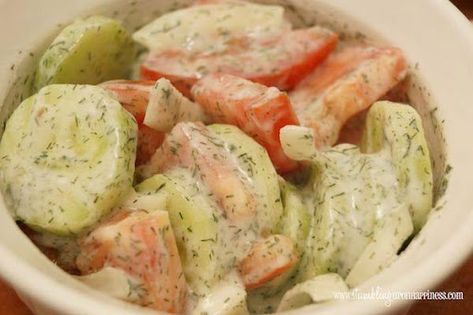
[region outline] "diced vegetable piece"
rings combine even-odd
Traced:
[[[239,264],[239,270],[246,288],[249,289],[254,289],[260,287],[271,280],[290,270],[298,261],[298,255],[296,254],[293,242],[288,238],[282,235],[272,235],[267,238],[254,243],[249,253]]]
[[[231,268],[232,258],[223,245],[226,241],[219,227],[219,221],[223,220],[221,212],[207,197],[202,191],[189,171],[181,169],[175,169],[165,175],[156,175],[143,182],[136,187],[137,191],[142,194],[153,195],[160,194],[164,192],[168,194],[168,201],[166,206],[175,235],[186,279],[194,292],[199,295],[208,294],[211,287],[224,277],[227,271]]]
[[[35,82],[37,89],[49,84],[58,83],[96,84],[108,80],[122,78],[127,75],[134,56],[134,45],[129,34],[120,23],[112,19],[100,16],[95,16],[84,19],[79,19],[63,29],[48,48],[40,60],[36,75]]]
[[[336,272],[345,278],[371,242],[381,242],[376,238],[382,236],[387,239],[395,239],[399,240],[383,250],[392,252],[390,258],[395,256],[403,241],[409,237],[412,231],[404,227],[411,222],[400,222],[390,219],[401,214],[408,209],[407,204],[402,201],[400,190],[394,167],[390,159],[382,155],[361,154],[358,148],[352,145],[340,145],[325,152],[320,152],[312,159],[315,168],[312,182],[314,213],[304,255],[299,270],[298,278],[303,281],[327,272]],[[384,229],[387,223],[395,225],[384,234],[379,233],[379,229]],[[383,267],[389,263],[384,261],[378,266]]]
[[[330,146],[336,143],[341,129],[345,122],[354,115],[366,109],[400,82],[406,76],[407,64],[401,51],[395,48],[381,48],[349,45],[342,48],[331,56],[319,67],[295,88],[289,95],[301,125],[314,129],[316,146],[321,147]]]
[[[173,50],[158,53],[152,52],[142,64],[142,78],[149,79],[167,78],[186,95],[189,89],[197,80],[210,73],[226,73],[241,77],[269,86],[274,86],[285,91],[293,87],[323,61],[334,48],[337,42],[337,35],[329,30],[318,27],[298,30],[286,33],[279,38],[253,43],[249,46],[236,47],[224,52],[209,54],[189,54],[183,51]]]
[[[69,234],[78,233],[97,222],[100,218],[109,212],[130,190],[133,178],[136,143],[136,123],[132,116],[124,110],[120,104],[101,88],[85,85],[50,85],[40,90],[39,93],[25,100],[15,111],[7,123],[0,146],[0,160],[2,191],[16,217],[33,228],[59,234]]]
[[[282,312],[301,307],[306,305],[335,299],[337,294],[348,292],[348,288],[343,279],[338,274],[332,273],[322,275],[318,276],[297,285],[287,292],[282,299],[276,312]]]
[[[284,9],[279,6],[260,5],[249,3],[222,3],[202,6],[194,6],[171,12],[161,16],[133,34],[134,39],[152,51],[159,52],[171,50],[184,50],[190,52],[217,52],[225,50],[236,41],[251,41],[275,37],[291,28],[284,16]]]
[[[191,101],[185,97],[173,86],[169,80],[162,78],[157,81],[150,93],[148,105],[144,119],[144,124],[156,130],[164,132],[170,131],[178,122],[187,121],[200,121],[205,122],[207,119],[201,106]]]
[[[112,93],[113,96],[121,103],[124,108],[134,116],[138,123],[138,141],[136,159],[136,165],[142,165],[149,161],[151,157],[162,143],[164,139],[164,133],[151,128],[143,124],[149,101],[150,93],[155,83],[154,81],[113,80],[105,82],[99,85],[101,87]]]
[[[425,224],[429,212],[432,207],[433,197],[433,176],[429,150],[424,133],[421,119],[415,109],[407,105],[383,101],[375,104],[369,111],[362,144],[362,151],[369,153],[386,153],[393,161],[403,198],[408,203],[416,232]]]
[[[197,305],[190,314],[195,315],[208,314],[231,315],[249,315],[246,304],[246,298],[247,294],[244,285],[236,272],[232,271],[220,282],[213,286],[211,292],[199,300]]]
[[[285,172],[296,169],[298,164],[287,157],[282,150],[279,139],[279,131],[284,125],[299,124],[286,93],[282,92],[275,88],[268,88],[262,85],[230,75],[222,74],[211,74],[202,79],[194,86],[192,93],[196,101],[203,106],[205,111],[213,121],[236,125],[266,148],[276,169],[281,172]]]
[[[144,210],[136,211],[120,211],[116,213],[109,219],[80,240],[81,252],[77,259],[77,266],[83,274],[90,274],[101,270],[105,267],[112,267],[123,271],[130,276],[129,293],[127,297],[138,304],[173,313],[182,313],[185,306],[187,287],[183,273],[175,238],[170,223],[167,211],[156,210],[149,212]]]
[[[300,126],[288,125],[280,129],[280,140],[283,150],[288,157],[296,161],[309,160],[316,156],[317,152],[315,147],[314,136],[314,130],[310,128]]]

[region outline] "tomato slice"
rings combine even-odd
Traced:
[[[161,132],[155,130],[143,124],[138,124],[138,143],[136,157],[136,165],[142,165],[148,162],[155,152],[160,147],[164,140],[165,134]]]
[[[186,123],[178,123],[166,137],[165,141],[152,158],[147,166],[147,174],[162,173],[177,167],[188,169],[195,176],[196,180],[201,180],[208,188],[228,219],[237,222],[253,220],[257,210],[257,202],[253,194],[251,181],[239,167],[235,160],[225,148],[224,143],[218,139],[200,122],[188,122]]]
[[[287,237],[283,235],[272,235],[267,238],[256,242],[251,248],[248,255],[239,263],[239,271],[246,288],[249,289],[254,289],[260,287],[269,281],[288,271],[298,262],[299,258],[296,254],[293,242]]]
[[[164,139],[164,133],[155,130],[143,124],[143,122],[149,100],[149,95],[155,83],[154,81],[148,80],[113,80],[100,84],[101,87],[111,92],[124,108],[134,116],[138,124],[138,140],[136,160],[136,165],[141,165],[147,162],[162,143]]]
[[[335,47],[337,42],[337,35],[332,31],[319,27],[303,29],[286,32],[282,36],[255,43],[235,43],[230,50],[222,53],[206,54],[189,54],[181,50],[168,51],[157,54],[151,53],[141,66],[141,75],[142,79],[155,80],[165,76],[185,95],[189,95],[189,91],[193,84],[207,74],[216,72],[231,74],[245,78],[269,86],[275,86],[282,90],[288,90],[293,87],[323,61]]]
[[[298,164],[286,156],[281,147],[279,139],[279,130],[286,125],[299,125],[298,120],[293,110],[287,94],[274,87],[270,88],[229,74],[210,74],[197,82],[192,91],[194,98],[204,109],[214,122],[224,123],[236,125],[265,147],[276,169],[281,172],[287,172],[297,168]]]
[[[318,147],[330,146],[336,143],[338,136],[343,125],[353,116],[365,110],[399,83],[405,77],[407,69],[407,63],[400,49],[390,47],[384,48],[355,45],[349,45],[342,48],[331,56],[319,67],[296,87],[289,95],[292,103],[302,126],[310,127],[314,129],[315,140]]]
[[[185,305],[187,287],[176,243],[167,212],[158,210],[149,213],[143,210],[133,211],[124,210],[118,212],[87,235],[79,240],[80,253],[77,259],[77,265],[82,274],[88,274],[96,272],[105,267],[112,267],[123,270],[137,284],[133,286],[137,292],[130,292],[137,300],[140,305],[152,307],[158,310],[176,313],[182,313]]]
[[[143,121],[149,99],[149,94],[155,83],[155,81],[149,80],[112,80],[100,84],[101,87],[111,92],[117,100],[121,103],[123,107],[133,115],[140,125]]]

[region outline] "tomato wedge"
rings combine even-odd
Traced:
[[[112,80],[100,84],[101,87],[111,92],[114,96],[122,105],[125,109],[133,115],[140,125],[143,121],[149,99],[149,94],[155,83],[155,81],[149,80]]]
[[[335,47],[337,42],[337,35],[332,31],[319,27],[296,30],[287,32],[280,37],[257,43],[252,43],[248,46],[244,43],[237,43],[229,50],[223,53],[205,54],[191,54],[178,50],[168,51],[157,54],[150,53],[147,58],[141,66],[141,75],[142,79],[155,80],[164,77],[168,79],[185,95],[189,96],[189,90],[196,81],[208,74],[217,72],[231,74],[245,78],[269,86],[275,86],[282,90],[288,90],[293,87],[323,61]]]
[[[163,144],[155,153],[148,164],[143,167],[143,176],[148,177],[157,173],[162,173],[175,168],[185,168],[192,172],[197,180],[202,180],[212,194],[212,198],[216,200],[228,219],[235,222],[252,220],[256,214],[257,202],[252,191],[251,179],[244,175],[236,162],[225,148],[223,143],[213,135],[206,126],[199,122],[188,122],[177,124],[167,136]],[[228,198],[229,194],[234,197]]]
[[[214,122],[224,123],[236,125],[265,147],[274,165],[279,172],[287,172],[297,168],[298,164],[286,156],[283,151],[279,139],[279,130],[286,125],[299,125],[298,120],[293,110],[287,94],[273,87],[270,88],[229,74],[210,74],[197,82],[192,90],[192,94],[197,102],[202,105],[204,109]]]
[[[246,288],[249,289],[254,289],[260,287],[269,281],[288,271],[298,262],[299,258],[296,254],[293,242],[287,237],[283,235],[272,235],[267,238],[256,242],[251,248],[248,255],[239,263],[239,271]]]
[[[141,165],[147,162],[162,143],[164,139],[164,133],[155,130],[143,124],[144,119],[149,100],[149,95],[155,83],[154,81],[148,80],[113,80],[100,84],[101,87],[111,92],[124,108],[134,116],[138,124],[138,142],[136,160],[136,165]]]
[[[176,243],[167,212],[158,210],[149,213],[143,210],[131,211],[123,210],[118,212],[107,221],[103,223],[79,240],[80,253],[77,259],[77,265],[82,274],[88,274],[96,272],[105,267],[113,267],[124,271],[130,278],[130,294],[140,305],[152,307],[158,310],[176,313],[182,313],[185,306],[187,287]]]
[[[405,77],[407,69],[407,63],[400,49],[388,47],[384,48],[355,45],[349,45],[342,48],[331,56],[319,67],[296,87],[289,95],[292,103],[302,126],[313,128],[314,132],[316,145],[320,147],[330,146],[336,143],[342,126],[353,116],[365,110],[399,83]]]

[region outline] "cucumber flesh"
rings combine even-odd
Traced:
[[[103,16],[94,16],[84,19],[77,20],[63,29],[47,49],[41,58],[36,72],[35,83],[36,90],[49,84],[60,83],[83,84],[97,84],[104,81],[115,79],[122,79],[127,76],[135,55],[134,43],[126,30],[118,21]]]
[[[399,229],[403,229],[404,224],[389,218],[397,217],[407,209],[407,205],[403,200],[399,190],[399,186],[394,166],[389,157],[376,154],[362,154],[356,146],[346,144],[337,146],[325,152],[320,152],[314,160],[314,175],[312,185],[313,194],[312,209],[314,213],[304,255],[302,259],[297,277],[299,281],[309,280],[315,276],[329,272],[339,273],[344,279],[349,273],[365,250],[372,243],[381,244],[378,239],[382,234],[384,238],[389,237],[379,232],[385,229],[386,222],[394,222],[393,233]],[[391,253],[388,259],[396,255],[397,251],[401,245],[397,243],[385,249]],[[407,228],[406,232],[398,235],[401,243],[408,238],[412,231]],[[379,262],[380,266],[384,267],[389,263]]]
[[[421,118],[413,107],[403,104],[382,101],[374,104],[368,113],[366,125],[361,147],[362,152],[384,154],[392,159],[403,195],[408,204],[416,232],[418,232],[425,223],[433,202],[433,175],[430,155],[422,124]]]
[[[56,234],[68,235],[78,233],[97,222],[125,197],[131,188],[134,171],[137,126],[133,117],[115,100],[105,91],[99,87],[84,85],[51,85],[42,89],[35,95],[22,102],[9,119],[0,144],[0,181],[4,195],[16,217],[34,229],[47,231]]]
[[[283,211],[278,180],[278,176],[272,163],[265,149],[238,128],[232,125],[214,124],[207,127],[214,135],[222,140],[226,148],[237,160],[241,169],[251,180],[254,186],[254,194],[257,198],[259,206],[256,214],[257,228],[260,234],[267,236],[270,234],[277,234]]]
[[[220,210],[208,199],[206,194],[202,194],[191,173],[184,169],[176,169],[165,174],[159,174],[152,177],[139,184],[136,188],[137,192],[143,195],[157,195],[166,192],[167,196],[166,210],[168,211],[183,266],[185,277],[194,293],[200,296],[208,294],[211,287],[222,279],[231,264],[231,257],[224,255],[222,243],[224,239],[220,233],[219,221],[223,219]]]

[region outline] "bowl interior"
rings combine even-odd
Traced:
[[[473,117],[473,111],[467,100],[473,99],[473,90],[465,84],[472,81],[473,67],[473,34],[466,31],[470,27],[447,1],[402,1],[398,5],[374,0],[347,1],[341,0],[265,1],[261,3],[278,3],[286,6],[291,19],[297,26],[323,25],[340,32],[343,38],[393,45],[402,48],[410,62],[407,93],[410,102],[422,116],[434,167],[436,205],[427,224],[393,265],[364,284],[361,290],[377,286],[385,288],[418,289],[430,287],[446,276],[468,253],[473,243],[466,229],[473,220],[470,209],[473,204],[473,196],[467,189],[473,182],[469,161],[473,159],[473,154],[464,143],[464,135],[473,131],[469,119]],[[48,19],[41,18],[41,8],[47,4],[31,0],[3,3],[0,17],[5,17],[4,22],[19,30],[13,35],[4,28],[0,33],[0,38],[5,39],[5,51],[0,52],[0,104],[0,135],[6,121],[16,106],[30,94],[36,64],[41,54],[60,29],[75,18],[96,14],[100,14],[120,19],[131,32],[164,12],[187,5],[190,1],[145,0],[141,1],[117,0],[94,1],[88,0],[66,4],[59,0],[48,0]],[[0,263],[0,273],[25,296],[68,314],[84,314],[96,307],[118,314],[136,313],[138,308],[104,296],[87,288],[58,268],[43,255],[16,226],[0,195],[0,252],[5,259]],[[368,308],[346,301],[326,305],[305,307],[297,312],[304,313],[318,308],[321,314],[341,309],[351,303],[350,312],[374,313],[382,309],[382,302],[371,301]],[[46,284],[53,294],[41,293],[38,285],[34,285],[33,280]],[[20,269],[28,273],[27,279],[17,277]],[[436,274],[431,275],[434,260],[439,263]],[[445,252],[457,250],[457,256],[445,257]],[[56,300],[58,292],[69,299]],[[80,312],[72,306],[82,305]],[[420,22],[418,14],[423,16]]]

